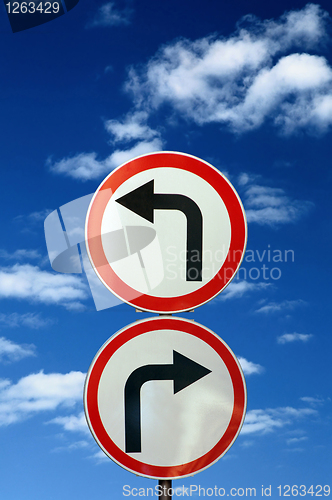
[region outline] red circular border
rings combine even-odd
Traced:
[[[91,365],[86,379],[84,393],[84,407],[90,429],[100,447],[119,465],[132,472],[139,475],[152,478],[177,478],[192,475],[208,467],[218,460],[230,447],[235,440],[242,426],[246,408],[246,388],[243,374],[233,353],[220,337],[201,325],[183,319],[167,317],[168,318],[155,318],[141,321],[127,326],[106,342],[97,354]],[[204,341],[217,352],[225,364],[231,377],[234,393],[234,405],[231,420],[224,434],[215,446],[206,454],[195,460],[181,465],[171,466],[156,466],[141,462],[123,452],[111,439],[104,427],[99,413],[98,402],[98,391],[100,379],[107,363],[115,352],[128,341],[142,334],[155,330],[166,330],[164,329],[181,331],[192,335]]]
[[[209,301],[224,289],[234,277],[242,261],[245,251],[247,236],[247,230],[245,214],[240,200],[232,185],[218,170],[204,161],[192,156],[181,153],[169,152],[158,152],[136,158],[126,163],[112,172],[102,183],[97,190],[92,200],[87,214],[86,225],[86,239],[87,253],[98,276],[108,289],[122,300],[137,308],[152,312],[161,312],[166,313],[181,312],[193,309]],[[216,190],[226,206],[231,224],[231,239],[229,251],[224,263],[214,277],[207,283],[196,291],[178,297],[156,297],[146,294],[137,294],[138,292],[121,280],[109,265],[103,249],[101,234],[101,225],[105,209],[111,197],[122,183],[140,172],[159,167],[169,167],[182,169],[197,175],[206,181]],[[229,278],[226,273],[232,273]]]

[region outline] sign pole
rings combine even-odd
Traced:
[[[160,486],[159,490],[161,490],[161,495],[159,496],[160,500],[171,500],[172,498],[172,494],[171,496],[170,491],[172,487],[172,480],[164,479],[159,479],[158,485]]]
[[[162,493],[161,492],[160,500],[170,500],[172,499],[172,495],[169,494],[170,490],[172,487],[172,480],[163,479],[159,479],[158,484]],[[160,313],[159,316],[163,317],[165,314]],[[172,314],[169,315],[172,316]]]

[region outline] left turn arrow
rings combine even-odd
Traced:
[[[154,210],[179,210],[186,216],[187,222],[187,237],[186,260],[186,281],[202,281],[202,267],[203,225],[203,219],[201,211],[197,204],[190,198],[184,195],[168,193],[154,193],[154,180],[152,180],[137,188],[116,200],[116,202],[150,222],[154,224]]]

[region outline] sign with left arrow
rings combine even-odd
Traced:
[[[152,312],[169,313],[191,310],[209,301],[224,289],[234,277],[243,259],[247,237],[246,219],[242,204],[234,188],[221,172],[206,162],[190,155],[173,152],[157,152],[136,158],[115,169],[101,184],[94,195],[87,214],[85,235],[87,250],[91,263],[98,277],[107,288],[122,300],[138,309]],[[120,234],[127,249],[120,258],[116,234]],[[143,242],[146,231],[154,231],[153,245],[146,246]],[[135,234],[135,238],[130,238],[129,229]]]
[[[139,321],[126,327],[109,339],[95,356],[87,375],[84,393],[84,407],[89,427],[98,444],[109,457],[124,468],[139,475],[154,478],[174,478],[192,475],[212,465],[230,448],[239,433],[245,416],[246,400],[246,389],[243,374],[237,359],[227,345],[212,331],[194,322],[169,316],[162,316]]]
[[[186,216],[187,227],[186,230],[186,281],[202,281],[202,269],[203,257],[202,253],[203,237],[203,222],[202,213],[198,205],[190,197],[179,194],[169,194],[154,193],[154,178],[152,180],[120,198],[116,199],[116,202],[152,223],[154,223],[154,212],[156,209],[163,210],[178,210]]]

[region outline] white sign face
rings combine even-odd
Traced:
[[[243,375],[236,358],[229,348],[216,334],[192,321],[169,317],[148,319],[129,325],[107,341],[96,356],[88,372],[84,394],[85,411],[90,429],[98,444],[109,457],[126,469],[139,475],[156,478],[170,478],[183,477],[194,474],[210,466],[226,452],[236,439],[244,420],[246,404],[246,389]]]
[[[231,281],[240,265],[245,251],[246,241],[246,222],[243,207],[235,190],[224,176],[216,169],[207,163],[194,157],[180,153],[160,152],[139,157],[118,168],[106,178],[96,192],[89,207],[86,224],[86,238],[87,250],[92,264],[99,278],[118,297],[139,309],[166,313],[190,310],[208,301],[219,293]]]

